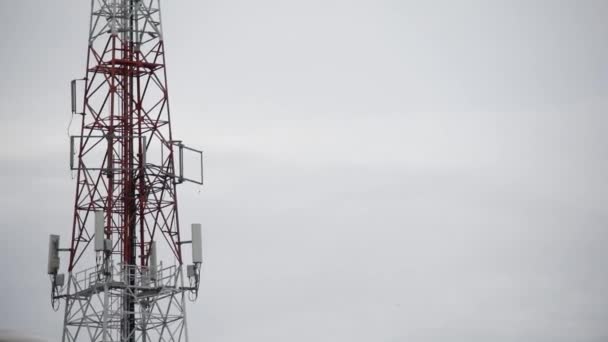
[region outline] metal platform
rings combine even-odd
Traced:
[[[152,275],[148,267],[115,265],[106,270],[99,267],[92,268],[70,275],[67,285],[58,296],[66,300],[65,324],[63,335],[64,341],[76,341],[84,339],[92,341],[122,341],[134,337],[136,341],[181,341],[186,339],[185,293],[189,290],[183,286],[183,276],[181,267],[173,266],[161,268]],[[132,336],[121,336],[128,319],[134,319]],[[123,303],[135,303],[133,312],[128,311]]]

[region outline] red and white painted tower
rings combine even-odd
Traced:
[[[188,147],[173,137],[171,128],[160,0],[91,0],[91,6],[86,77],[72,82],[72,111],[82,119],[79,135],[71,136],[71,167],[77,175],[71,241],[68,248],[59,248],[59,236],[51,236],[49,254],[49,273],[52,277],[54,306],[61,298],[66,302],[63,341],[186,341],[185,294],[198,292],[201,258],[200,225],[192,225],[192,241],[183,241],[180,235],[176,185],[186,181],[202,184],[202,152]],[[192,243],[193,264],[187,267],[188,283],[184,285],[182,266],[184,262],[182,247],[186,243]],[[67,282],[59,272],[59,255],[62,250],[69,253]],[[197,171],[192,176],[184,172],[184,154],[195,158]],[[157,260],[167,258],[165,265]]]

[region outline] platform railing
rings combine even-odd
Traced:
[[[110,282],[112,286],[132,286],[144,289],[147,288],[175,288],[179,287],[180,268],[175,265],[164,267],[160,264],[155,267],[117,264],[112,264],[108,267],[94,266],[72,274],[71,279],[72,292],[75,293],[105,284]]]

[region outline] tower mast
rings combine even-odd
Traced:
[[[159,0],[92,0],[86,75],[84,79],[72,82],[72,113],[82,115],[80,134],[71,137],[71,167],[77,174],[72,234],[69,248],[59,248],[59,237],[54,235],[50,239],[48,272],[52,279],[54,307],[60,298],[65,300],[63,341],[186,341],[185,295],[188,291],[197,294],[202,257],[199,224],[193,225],[192,241],[181,241],[177,205],[177,185],[186,181],[202,184],[202,152],[185,146],[182,142],[173,139],[170,120],[164,46]],[[182,244],[192,243],[193,264],[187,267],[188,284],[184,285]],[[200,173],[185,174],[183,163],[186,152],[200,159]],[[59,272],[59,254],[62,250],[69,253],[68,281]],[[79,85],[84,86],[81,109],[76,95]],[[169,257],[169,266],[165,267],[157,262],[159,257]]]

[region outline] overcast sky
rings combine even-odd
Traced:
[[[592,342],[608,341],[608,135],[608,1],[552,1],[206,0],[201,1],[164,1],[163,12],[174,135],[191,145],[204,148],[206,155],[206,187],[182,186],[179,190],[181,223],[202,222],[206,257],[199,300],[187,307],[191,341],[235,342],[250,341]],[[37,336],[51,342],[60,340],[63,315],[50,310],[50,283],[45,273],[48,233],[61,233],[63,245],[69,240],[75,183],[68,168],[69,80],[84,76],[90,1],[0,1],[0,30],[2,34],[0,92],[0,222],[3,235],[0,251],[0,342],[17,335]]]

